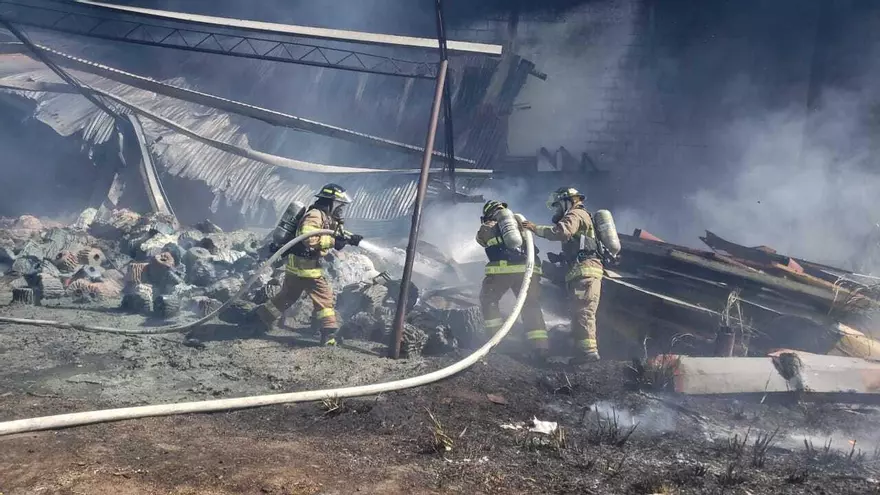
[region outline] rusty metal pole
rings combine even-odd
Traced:
[[[446,170],[448,171],[453,204],[456,202],[455,161],[454,130],[452,118],[452,85],[447,82],[444,87],[444,96],[443,96],[446,151]],[[435,6],[437,25],[437,34],[441,61],[448,61],[447,37],[446,39],[445,22],[443,12],[443,0],[436,0]]]
[[[412,219],[403,272],[389,347],[389,356],[395,359],[399,358],[401,344],[413,265],[419,234],[423,202],[426,194],[429,171],[431,164],[441,104],[443,99],[444,89],[447,75],[448,61],[443,59],[440,64],[426,139],[417,192]]]

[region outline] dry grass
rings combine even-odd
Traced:
[[[437,453],[443,453],[451,451],[453,449],[454,443],[453,439],[447,434],[442,424],[433,414],[429,409],[425,408],[425,409],[428,414],[432,424],[430,428],[432,435],[432,448]]]
[[[638,427],[639,423],[629,426],[621,425],[619,416],[614,408],[609,415],[603,415],[596,410],[594,415],[589,415],[590,409],[585,407],[580,423],[585,424],[589,416],[595,419],[590,421],[588,429],[588,440],[591,444],[598,445],[606,444],[618,447],[623,447]]]

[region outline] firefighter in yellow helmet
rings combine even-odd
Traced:
[[[519,224],[505,203],[493,200],[484,205],[481,219],[482,223],[476,235],[476,242],[484,248],[489,261],[486,266],[479,299],[487,331],[494,334],[502,325],[504,320],[499,309],[499,301],[510,289],[517,296],[526,267],[526,251]],[[521,318],[526,330],[526,336],[532,344],[534,358],[540,362],[546,360],[548,349],[548,337],[540,303],[540,263],[536,260],[531,282],[521,314]]]
[[[550,196],[546,206],[555,211],[552,219],[553,225],[539,226],[531,222],[524,222],[523,227],[533,232],[538,236],[549,240],[562,241],[562,260],[565,265],[566,273],[565,279],[570,300],[571,326],[571,335],[575,341],[576,353],[575,362],[579,363],[599,360],[596,324],[596,316],[601,294],[601,281],[604,273],[599,244],[591,216],[584,206],[585,196],[573,188],[566,187],[555,190]]]
[[[335,184],[327,184],[316,195],[316,201],[301,213],[294,221],[296,228],[295,233],[282,243],[271,246],[270,250],[275,251],[294,237],[318,230],[326,229],[336,231],[337,235],[318,235],[310,237],[291,248],[288,254],[285,277],[280,293],[269,301],[256,309],[257,315],[266,327],[271,327],[275,320],[281,317],[284,311],[296,302],[305,291],[313,303],[313,316],[321,323],[321,343],[325,345],[336,345],[341,338],[338,334],[339,324],[335,310],[335,295],[324,275],[321,267],[323,258],[329,254],[331,248],[341,250],[347,245],[357,246],[364,237],[342,230],[344,207],[352,202],[344,188]]]

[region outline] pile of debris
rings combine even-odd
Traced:
[[[204,222],[191,229],[180,229],[173,218],[156,214],[143,216],[126,209],[105,211],[100,216],[97,210],[88,209],[72,225],[44,224],[36,218],[26,216],[0,223],[0,266],[7,284],[12,288],[14,302],[40,304],[45,300],[68,298],[77,303],[105,303],[122,296],[121,306],[125,311],[169,318],[176,315],[185,299],[200,304],[200,297],[223,301],[241,288],[243,276],[256,266],[256,251],[260,243],[254,234],[247,232],[225,233],[209,222]]]
[[[273,267],[260,270],[268,254],[264,249],[268,242],[249,231],[225,232],[207,220],[189,228],[179,226],[174,218],[158,214],[141,215],[128,209],[102,210],[88,209],[74,223],[66,226],[26,216],[15,219],[0,219],[0,282],[12,295],[13,303],[42,305],[51,300],[74,304],[116,306],[126,313],[139,314],[160,321],[171,321],[184,311],[203,317],[234,297],[253,276],[258,280],[242,299],[232,303],[218,316],[221,321],[236,324],[255,324],[253,308],[279,294],[284,282],[284,259]],[[343,336],[387,343],[401,283],[378,271],[368,252],[354,248],[332,254],[325,265],[329,281],[338,296],[338,309],[344,321]],[[470,303],[453,307],[421,293],[411,284],[403,350],[404,355],[441,354],[463,346],[475,347],[483,336],[480,312]],[[286,314],[285,323],[294,329],[316,328],[310,299],[302,297]],[[375,259],[380,266],[388,260]]]
[[[736,244],[707,231],[701,239],[711,250],[705,251],[667,243],[643,230],[636,230],[632,236],[621,235],[622,254],[619,265],[609,268],[600,315],[600,327],[613,328],[604,338],[620,345],[630,355],[671,353],[723,356],[764,355],[778,349],[795,349],[809,352],[867,358],[880,357],[880,343],[871,338],[871,316],[880,306],[880,292],[874,279],[848,271],[780,254],[767,246],[749,247]]]
[[[410,357],[421,355],[440,355],[459,349],[474,349],[486,341],[481,311],[469,300],[458,300],[441,289],[422,294],[414,284],[409,285],[408,303],[401,347],[401,354]],[[371,280],[347,286],[339,295],[337,308],[344,321],[342,332],[345,337],[385,343],[389,341],[401,284],[400,280],[393,280],[383,273]]]

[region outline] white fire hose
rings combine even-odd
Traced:
[[[525,302],[535,264],[533,239],[531,232],[523,231],[526,248],[526,268],[514,308],[502,326],[488,342],[467,357],[445,368],[420,376],[377,384],[341,388],[193,402],[133,407],[57,415],[10,421],[0,423],[0,436],[34,431],[56,429],[91,424],[139,418],[191,413],[202,413],[250,408],[287,403],[309,402],[332,398],[347,398],[379,394],[427,385],[454,375],[470,367],[483,357],[507,335],[520,313]],[[281,248],[267,263],[273,262],[280,254],[308,236],[300,236]],[[188,325],[193,326],[207,319],[214,314]],[[317,231],[309,235],[317,235],[330,231]],[[522,223],[525,219],[520,214],[516,218]]]

